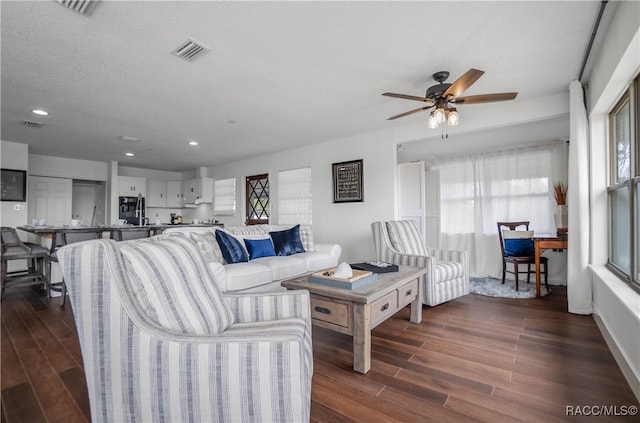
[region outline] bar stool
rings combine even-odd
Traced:
[[[118,241],[125,241],[130,240],[150,237],[151,233],[151,227],[141,227],[121,229],[117,229],[112,232],[112,238]]]
[[[25,243],[19,237],[15,228],[9,227],[0,227],[2,255],[1,262],[1,287],[0,298],[6,287],[17,286],[25,286],[42,284],[47,285],[45,269],[45,259],[48,254],[47,249],[39,245],[32,243]],[[8,260],[27,260],[28,268],[9,272],[8,269]]]
[[[61,307],[64,307],[66,300],[66,287],[63,279],[58,282],[53,282],[51,273],[52,263],[58,263],[57,253],[60,247],[70,244],[83,241],[100,238],[103,230],[92,228],[78,228],[76,229],[64,229],[54,233],[50,250],[46,256],[46,264],[47,292],[48,298],[51,298],[51,291],[61,292],[62,298]]]

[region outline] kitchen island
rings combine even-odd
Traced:
[[[52,290],[59,292],[62,297],[62,303],[64,307],[66,295],[62,274],[58,265],[54,267],[50,264],[57,263],[57,250],[65,245],[92,239],[109,238],[119,241],[150,237],[161,233],[167,228],[176,226],[203,227],[222,226],[222,224],[211,224],[161,225],[147,225],[143,226],[125,225],[71,226],[66,225],[60,226],[35,226],[29,225],[19,226],[15,229],[38,236],[40,245],[48,249],[49,253],[45,259],[45,277],[48,296],[52,297]]]
[[[147,237],[162,233],[166,229],[172,227],[212,227],[216,226],[223,227],[222,223],[214,224],[206,224],[173,224],[145,225],[141,226],[135,225],[121,225],[71,226],[66,225],[58,226],[36,226],[28,225],[18,226],[16,229],[50,239],[58,238],[54,245],[63,245],[66,243],[61,241],[66,233],[74,233],[78,234],[85,233],[95,233],[97,238],[112,238],[118,240],[122,240]]]

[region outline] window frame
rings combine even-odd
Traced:
[[[640,119],[640,106],[638,102],[640,86],[640,76],[636,76],[609,113],[608,118],[608,125],[609,179],[607,187],[607,222],[608,248],[607,267],[622,280],[629,284],[634,289],[640,292],[640,255],[640,237],[637,232],[640,224],[640,206],[638,202],[638,189],[640,185],[640,141],[638,131]],[[614,194],[622,189],[627,190],[629,201],[629,230],[630,234],[629,241],[629,272],[622,268],[615,262],[613,255],[616,242],[614,227],[614,203],[613,198]],[[618,161],[616,131],[616,116],[628,103],[629,109],[629,177],[621,181],[618,177]]]
[[[269,177],[269,173],[265,173],[256,175],[247,176],[245,180],[245,225],[268,224],[270,220]],[[259,199],[263,198],[264,190],[266,190],[266,204],[261,201],[262,209],[258,218],[253,218],[252,215],[256,208],[252,203],[252,192],[255,192],[251,185],[253,181],[265,180],[266,178],[266,184],[263,184],[263,191],[259,194]],[[267,218],[260,218],[264,215]]]

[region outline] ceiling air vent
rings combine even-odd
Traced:
[[[99,0],[57,0],[59,4],[60,4],[83,15],[90,15]]]
[[[23,121],[25,120],[21,121],[21,125],[26,127],[33,128],[41,128],[43,125],[43,123],[36,122],[32,121]]]
[[[210,50],[210,48],[198,42],[191,39],[188,39],[172,52],[175,55],[188,61],[192,61],[204,53]]]
[[[142,139],[138,138],[124,135],[122,135],[118,137],[121,141],[132,143],[138,142]]]

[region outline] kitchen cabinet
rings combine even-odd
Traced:
[[[203,178],[196,178],[184,181],[182,188],[184,197],[183,200],[184,203],[213,203],[213,179],[205,177]]]
[[[146,178],[135,177],[131,177],[119,176],[119,196],[125,196],[130,197],[137,196],[141,193],[144,198],[146,195]]]
[[[166,208],[178,208],[182,207],[182,202],[183,198],[182,193],[182,186],[181,181],[148,180],[146,202],[147,207]]]
[[[166,206],[170,208],[177,208],[181,207],[183,198],[182,191],[182,185],[181,181],[167,181],[166,186]]]
[[[160,180],[147,180],[147,186],[146,207],[167,207],[167,182]]]

